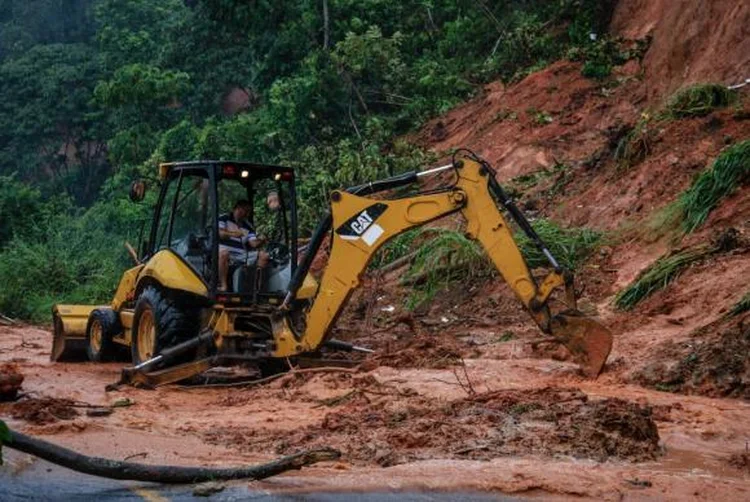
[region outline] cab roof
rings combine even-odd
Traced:
[[[159,177],[164,180],[171,171],[178,170],[183,168],[204,167],[208,167],[212,166],[224,173],[226,169],[234,169],[238,173],[244,171],[248,171],[252,178],[270,178],[277,174],[294,174],[294,169],[290,167],[257,163],[245,161],[218,160],[200,160],[194,161],[168,162],[159,164]]]

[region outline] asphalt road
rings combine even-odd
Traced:
[[[6,449],[2,452],[7,464],[0,467],[0,501],[86,501],[91,500],[164,502],[162,501],[207,500],[192,493],[198,485],[165,485],[111,480],[78,473],[41,460],[36,460],[28,466],[17,453]],[[366,502],[393,502],[397,501],[420,502],[445,502],[458,500],[472,502],[513,501],[521,499],[497,495],[463,492],[434,493],[430,492],[381,492],[359,493],[317,493],[282,495],[250,490],[246,481],[222,483],[223,490],[210,496],[211,501],[225,501],[248,500],[264,502],[306,501],[321,502],[341,502],[354,500]]]

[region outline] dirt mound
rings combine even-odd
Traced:
[[[649,408],[617,399],[591,400],[578,389],[545,388],[531,391],[499,391],[444,403],[407,393],[396,394],[372,393],[365,389],[348,393],[347,398],[336,401],[337,410],[327,414],[321,423],[294,432],[258,431],[229,434],[223,432],[206,437],[208,441],[242,447],[268,448],[277,453],[286,453],[304,448],[326,445],[343,449],[346,458],[356,464],[394,465],[422,459],[446,458],[461,459],[487,459],[510,455],[574,456],[602,460],[613,457],[633,461],[653,460],[660,452],[658,432]]]
[[[562,60],[528,76],[520,82],[506,87],[500,82],[491,83],[474,99],[427,123],[414,138],[416,142],[440,154],[453,148],[468,147],[490,162],[496,170],[501,181],[533,173],[550,171],[559,166],[591,158],[627,125],[632,125],[638,120],[639,112],[637,105],[643,101],[642,85],[631,75],[638,71],[637,67],[618,70],[621,84],[603,94],[601,83],[581,76],[581,64]]]
[[[372,358],[372,362],[385,366],[397,368],[428,368],[439,369],[459,364],[462,358],[459,345],[455,338],[450,335],[441,336],[439,335],[421,334],[411,339],[393,343],[386,347],[386,350]]]
[[[746,451],[738,454],[734,454],[729,458],[728,462],[730,465],[747,473],[750,474],[750,453]]]
[[[15,400],[24,378],[24,377],[15,364],[9,363],[0,364],[0,401],[10,401]]]
[[[750,326],[745,319],[719,323],[700,330],[688,340],[682,343],[666,342],[657,350],[658,356],[648,363],[640,370],[634,373],[633,378],[635,382],[662,390],[691,394],[698,394],[716,397],[729,397],[750,399],[750,359],[746,356],[750,351]]]
[[[11,405],[9,409],[11,418],[22,420],[35,425],[42,425],[54,423],[60,420],[70,420],[77,417],[79,414],[75,407],[75,402],[67,399],[45,398],[33,398],[17,402]]]

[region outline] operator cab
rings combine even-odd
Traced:
[[[211,298],[222,303],[237,304],[261,303],[278,304],[286,293],[290,279],[297,265],[297,233],[297,215],[294,171],[290,168],[242,162],[222,161],[196,161],[160,164],[160,176],[163,182],[156,207],[150,236],[143,249],[146,258],[166,249],[178,256],[205,284]],[[220,277],[220,249],[227,249],[227,238],[222,239],[219,231],[221,221],[224,229],[228,220],[233,222],[233,227],[245,235],[234,240],[226,278]],[[246,222],[235,222],[233,211],[238,201],[245,201]],[[262,247],[246,247],[245,243],[252,237],[263,240]],[[259,266],[259,251],[268,255],[267,266]],[[220,288],[222,282],[228,283],[225,290]]]

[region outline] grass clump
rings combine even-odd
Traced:
[[[385,244],[381,250],[379,250],[369,265],[369,270],[376,270],[390,263],[407,255],[412,249],[416,239],[421,235],[424,230],[412,229],[400,234]]]
[[[740,185],[750,180],[750,140],[746,140],[724,150],[717,158],[710,169],[704,170],[694,181],[689,189],[680,196],[679,202],[683,215],[683,229],[686,233],[690,233],[700,226],[707,218],[710,213],[719,203],[722,199],[728,196]]]
[[[675,93],[666,105],[665,115],[670,118],[680,118],[699,117],[707,115],[716,109],[722,108],[727,106],[734,102],[737,93],[720,84],[707,83],[705,84],[699,84],[684,88]]]
[[[407,308],[415,308],[433,299],[436,294],[453,283],[460,281],[469,281],[491,277],[495,272],[495,268],[481,244],[468,238],[461,232],[453,230],[435,228],[422,230],[432,232],[418,250],[410,268],[403,278],[403,284],[413,285],[414,291],[407,301]],[[537,220],[533,225],[536,231],[562,266],[573,271],[593,251],[600,241],[601,237],[599,233],[589,229],[565,229],[548,220]],[[522,232],[516,232],[515,237],[522,254],[530,268],[549,267],[547,259]]]
[[[588,228],[576,228],[566,229],[549,220],[542,219],[534,222],[532,226],[540,237],[547,245],[553,255],[562,266],[570,270],[575,270],[594,250],[599,244],[602,237],[600,233]],[[530,268],[544,267],[549,265],[546,258],[538,248],[521,232],[516,232],[515,238],[527,263]]]
[[[403,278],[403,283],[414,285],[414,290],[407,300],[407,308],[413,309],[424,303],[433,299],[436,293],[450,284],[460,280],[464,281],[491,276],[493,269],[489,259],[482,249],[480,244],[469,239],[461,232],[445,229],[431,229],[436,233],[419,248],[411,266]]]
[[[615,306],[622,310],[630,310],[643,300],[655,292],[664,288],[679,276],[688,266],[710,254],[712,249],[704,246],[692,248],[682,251],[671,253],[661,257],[653,264],[645,270],[628,286],[615,297]]]
[[[741,300],[733,306],[731,310],[727,313],[729,317],[733,317],[744,313],[750,311],[750,291],[745,294]]]

